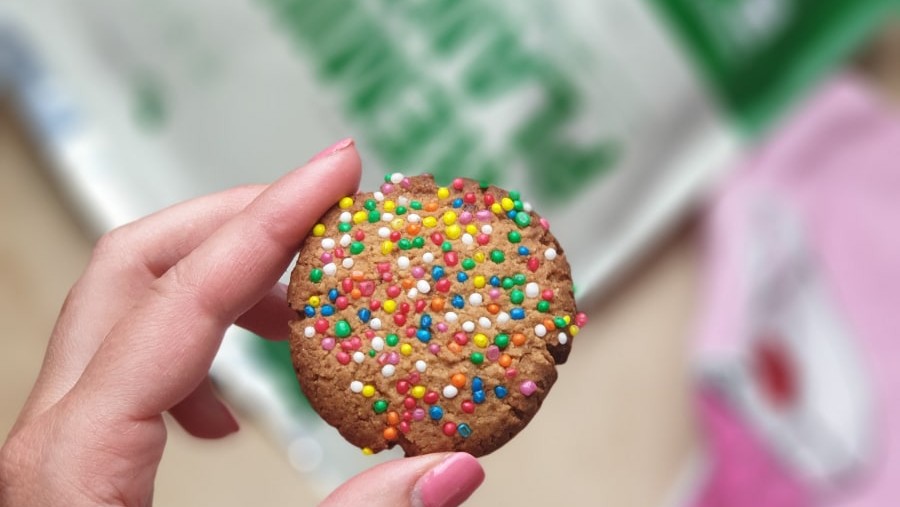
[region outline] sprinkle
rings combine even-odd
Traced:
[[[468,300],[470,305],[475,306],[480,306],[483,302],[483,297],[478,293],[473,293],[469,296]]]
[[[390,175],[390,182],[396,185],[402,182],[404,178],[403,174],[399,172],[395,172]]]
[[[548,248],[544,253],[544,257],[548,260],[553,260],[557,257],[557,253],[555,249],[553,248]]]
[[[478,365],[482,364],[484,361],[484,355],[481,353],[477,352],[473,352],[470,356],[469,358],[472,363]]]
[[[468,438],[471,434],[472,430],[469,425],[465,423],[462,423],[457,426],[457,430],[460,435],[464,438]]]
[[[520,307],[517,307],[510,310],[510,316],[512,320],[521,320],[525,318],[526,313],[524,309]]]
[[[487,329],[491,328],[492,324],[491,320],[487,317],[483,316],[478,318],[478,323],[479,327],[486,329]]]
[[[351,328],[349,324],[346,320],[339,320],[335,325],[335,335],[340,338],[344,338],[350,335],[351,331]]]
[[[358,394],[362,392],[364,388],[363,383],[357,380],[355,380],[351,382],[349,387],[352,392]]]
[[[332,276],[336,274],[337,270],[337,266],[332,262],[325,264],[322,269],[325,275]]]
[[[412,346],[407,343],[405,343],[400,346],[400,353],[405,356],[409,356],[412,354],[413,350]]]
[[[423,360],[420,360],[416,361],[415,366],[418,372],[425,372],[427,367],[427,363]]]
[[[445,398],[451,399],[455,398],[458,394],[458,388],[453,385],[447,385],[443,387],[442,393]]]
[[[304,336],[308,338],[312,338],[315,335],[316,331],[314,327],[310,326],[306,326],[304,329]]]
[[[358,364],[360,364],[364,362],[365,358],[366,357],[364,353],[360,351],[355,351],[352,357],[354,361]]]
[[[382,367],[382,368],[381,372],[384,377],[390,377],[394,375],[395,371],[395,366],[391,364],[387,364]]]
[[[509,345],[510,337],[506,334],[498,334],[494,339],[494,344],[501,349],[505,349]]]
[[[352,258],[346,257],[348,258],[344,258],[342,262],[342,266],[346,269],[348,269],[352,268],[354,264],[354,260]]]
[[[534,332],[536,336],[540,337],[544,337],[547,333],[547,329],[543,324],[539,324],[534,327]]]
[[[377,351],[381,351],[384,349],[385,343],[383,339],[379,337],[376,337],[371,340],[371,345],[373,349]]]
[[[449,189],[445,187],[440,187],[437,191],[437,197],[441,199],[446,199],[450,194]]]
[[[481,348],[487,347],[489,343],[487,336],[481,333],[478,333],[473,336],[472,340],[475,345]]]
[[[497,324],[504,324],[508,322],[511,318],[510,314],[506,312],[501,311],[497,316],[496,319]]]
[[[429,412],[428,412],[431,419],[436,420],[440,420],[443,416],[443,409],[440,407],[435,405],[429,408]]]
[[[430,292],[431,288],[430,284],[425,280],[419,280],[416,285],[416,289],[417,288],[419,293],[426,294]]]
[[[385,227],[382,227],[378,229],[378,236],[382,238],[387,238],[390,236],[391,232],[389,228]]]
[[[371,329],[376,331],[381,329],[382,325],[382,321],[378,318],[374,318],[369,322],[369,326]]]
[[[375,388],[371,384],[367,384],[362,388],[361,393],[364,397],[370,398],[370,397],[374,396],[375,392]]]
[[[475,390],[477,391],[473,391],[473,402],[477,404],[481,404],[484,403],[485,399],[486,399],[485,392],[482,390]]]
[[[508,393],[508,390],[503,386],[499,386],[499,385],[494,388],[494,392],[497,397],[497,398],[502,399],[506,397]]]
[[[367,447],[365,447],[361,449],[362,454],[367,456],[370,455],[374,454],[374,452],[371,448]]]
[[[475,323],[471,321],[465,321],[462,325],[462,329],[467,332],[471,332],[475,330]]]
[[[448,422],[443,425],[442,429],[443,433],[447,436],[452,436],[456,433],[457,429],[457,424],[452,422]]]
[[[330,250],[334,248],[336,244],[333,238],[325,238],[321,240],[321,244],[322,248],[326,250]]]
[[[453,323],[457,322],[458,318],[458,315],[454,312],[450,311],[452,312],[449,312],[445,313],[444,317],[445,321],[450,322],[448,323]]]
[[[557,339],[560,344],[565,345],[568,341],[568,337],[564,332],[560,332],[557,336]]]
[[[427,252],[422,255],[422,259],[425,263],[429,264],[433,262],[434,260],[434,256],[431,252]]]

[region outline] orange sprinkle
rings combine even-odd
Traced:
[[[487,308],[488,312],[493,315],[495,315],[499,313],[500,309],[499,305],[492,303],[487,306]]]
[[[387,414],[387,423],[391,426],[397,426],[400,422],[400,418],[399,414],[395,411],[392,411]]]
[[[460,345],[454,341],[450,341],[447,346],[452,352],[457,353],[461,353],[462,349]]]
[[[406,229],[407,233],[414,236],[419,234],[419,233],[421,229],[421,225],[417,223],[415,224],[409,224]]]
[[[462,373],[457,373],[451,376],[451,384],[458,388],[463,388],[466,383],[466,376]]]
[[[512,358],[508,354],[504,354],[502,355],[501,355],[498,361],[499,365],[504,368],[508,368],[512,363]]]
[[[355,270],[351,273],[351,279],[355,281],[363,281],[365,277],[365,275],[363,271]]]
[[[361,290],[358,288],[353,288],[350,293],[351,298],[356,299],[360,299],[362,295]]]
[[[386,440],[391,441],[396,440],[398,437],[398,433],[396,428],[392,427],[389,427],[384,430],[383,435]]]
[[[551,319],[544,319],[543,323],[545,327],[548,331],[552,331],[556,329],[555,322]]]
[[[405,278],[401,283],[402,287],[407,290],[408,290],[414,287],[416,283],[414,279],[412,278]]]
[[[525,344],[526,340],[526,338],[524,334],[518,333],[516,333],[512,335],[511,339],[512,343],[516,346],[521,346]]]
[[[431,300],[431,307],[432,311],[439,312],[443,310],[445,305],[445,300],[440,297],[436,297]]]
[[[425,211],[433,212],[437,210],[438,208],[438,204],[439,203],[431,201],[433,202],[426,203],[424,206]]]

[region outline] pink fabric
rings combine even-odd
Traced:
[[[714,207],[709,222],[708,274],[705,287],[707,300],[702,318],[697,354],[711,357],[733,348],[745,315],[728,294],[736,288],[728,266],[745,239],[722,241],[723,225],[747,188],[768,188],[788,198],[803,218],[812,247],[822,266],[827,288],[848,320],[872,377],[878,415],[875,440],[879,458],[852,484],[835,494],[832,489],[805,485],[779,463],[761,442],[717,395],[705,391],[698,395],[700,416],[707,431],[712,471],[696,502],[697,507],[759,505],[778,507],[800,507],[814,504],[852,507],[900,505],[900,117],[852,77],[844,77],[829,84],[789,122],[726,184]]]

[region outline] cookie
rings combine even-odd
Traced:
[[[400,445],[408,456],[443,451],[465,451],[477,457],[494,451],[515,436],[532,419],[557,378],[556,365],[565,362],[585,315],[576,311],[569,265],[548,224],[516,193],[458,177],[447,187],[437,186],[430,175],[407,177],[398,173],[388,176],[380,191],[343,198],[321,218],[301,247],[288,292],[288,301],[299,317],[291,323],[292,360],[302,389],[317,413],[366,454]]]

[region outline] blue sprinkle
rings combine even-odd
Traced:
[[[473,391],[473,399],[474,403],[479,404],[481,404],[485,402],[485,393],[483,390]]]
[[[371,316],[371,312],[370,310],[366,308],[362,308],[357,312],[358,314],[359,319],[364,323],[366,323],[370,320]]]
[[[484,387],[483,381],[479,376],[478,378],[477,376],[473,378],[472,385],[472,390],[475,391],[482,391]]]
[[[416,336],[421,342],[426,343],[430,341],[431,339],[431,332],[427,329],[420,329],[416,331]]]
[[[468,279],[468,275],[464,272],[463,273],[462,271],[457,273],[457,280],[460,282],[464,282]]]
[[[461,198],[456,198],[452,203],[452,207],[455,208],[459,208],[463,206],[463,199]]]
[[[434,266],[432,269],[432,277],[434,280],[438,280],[442,278],[445,274],[445,269],[441,266]]]
[[[333,306],[329,305],[323,305],[320,311],[322,316],[329,317],[327,316],[332,316],[335,312],[335,310]]]
[[[494,287],[499,287],[501,284],[501,280],[498,276],[494,275],[489,280],[490,285]]]
[[[328,295],[329,300],[333,302],[339,297],[339,293],[337,289],[333,288],[329,290]]]
[[[504,387],[499,385],[494,388],[494,392],[497,397],[497,398],[502,399],[506,397],[508,393],[508,390]]]
[[[519,255],[526,256],[530,254],[530,252],[528,248],[524,246],[520,246],[518,249],[518,251]]]
[[[463,438],[467,438],[471,435],[472,431],[471,427],[467,424],[466,423],[462,423],[457,426],[457,430],[458,432]]]
[[[306,305],[304,309],[304,313],[306,317],[313,317],[317,314],[315,308],[310,305]]]
[[[507,212],[507,216],[511,219],[515,219],[516,216],[518,212],[514,209]]]
[[[432,420],[440,420],[443,416],[443,409],[440,407],[435,405],[429,408],[429,414]]]
[[[424,329],[431,327],[432,323],[432,317],[428,314],[423,314],[420,319],[420,327]]]
[[[511,319],[516,320],[521,320],[525,318],[525,311],[522,307],[517,307],[510,310],[510,315]]]
[[[452,306],[458,309],[462,309],[463,308],[465,303],[464,299],[461,295],[457,294],[452,298],[451,303]]]

